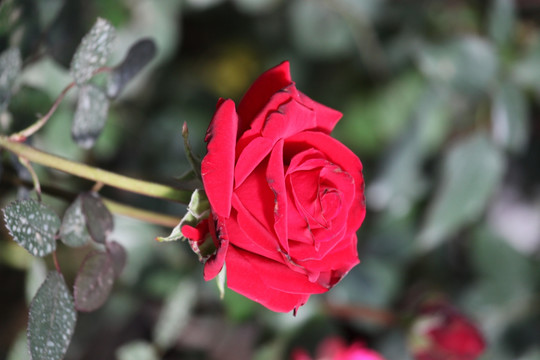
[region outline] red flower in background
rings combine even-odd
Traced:
[[[341,338],[333,337],[325,340],[318,346],[316,356],[315,358],[311,358],[305,350],[301,349],[297,349],[293,351],[291,359],[294,360],[385,360],[378,353],[365,347],[360,342],[356,342],[348,346]]]
[[[203,160],[201,170],[204,186],[211,208],[215,231],[214,241],[217,251],[205,264],[204,276],[206,280],[214,278],[226,263],[227,287],[275,311],[287,312],[303,305],[311,294],[327,292],[358,263],[356,233],[365,216],[364,187],[361,161],[349,149],[329,135],[341,116],[339,112],[313,101],[297,89],[291,79],[287,61],[262,74],[249,89],[237,107],[233,101],[221,99],[206,135],[208,153]]]
[[[434,303],[428,303],[421,308],[420,315],[413,325],[413,331],[411,344],[413,353],[416,360],[475,360],[481,355],[485,348],[485,342],[482,335],[469,319],[459,312],[449,304],[439,301]]]

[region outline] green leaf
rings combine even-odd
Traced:
[[[393,266],[393,263],[389,261],[382,261],[374,257],[363,259],[361,265],[356,267],[340,282],[340,286],[334,288],[330,295],[340,303],[360,303],[375,307],[384,308],[390,305],[395,298],[400,287],[402,274],[399,267]]]
[[[0,54],[0,114],[4,112],[9,102],[13,85],[21,70],[22,64],[21,54],[18,48],[12,48],[7,50],[6,50]]]
[[[289,3],[289,14],[293,40],[300,51],[310,56],[320,58],[334,58],[349,54],[353,51],[355,47],[351,31],[347,24],[340,15],[321,2],[296,0]]]
[[[224,263],[223,266],[216,278],[216,281],[218,289],[220,295],[220,299],[223,299],[225,295],[226,279],[226,266]]]
[[[528,350],[523,356],[518,359],[520,360],[540,360],[540,346],[536,345],[531,349]]]
[[[71,134],[75,142],[81,147],[87,149],[91,148],[94,144],[102,131],[105,125],[107,118],[109,106],[109,101],[101,89],[92,84],[88,84],[81,87],[79,93],[77,107],[74,117]]]
[[[511,151],[516,152],[523,151],[527,143],[530,125],[527,101],[523,92],[513,84],[508,83],[502,85],[496,92],[494,96],[492,112],[493,134],[495,140]]]
[[[82,204],[82,210],[87,228],[90,235],[94,241],[99,243],[104,244],[109,235],[112,231],[114,226],[112,214],[103,203],[99,195],[93,192],[81,194],[80,196]]]
[[[156,350],[153,345],[144,341],[140,340],[141,341],[134,341],[126,344],[120,347],[116,352],[116,356],[117,360],[158,360],[159,358],[158,354]]]
[[[108,78],[107,91],[107,96],[113,99],[120,95],[120,94],[124,88],[134,76],[138,74],[156,55],[156,47],[155,42],[150,38],[140,40],[131,46],[124,60],[117,66],[113,70]]]
[[[165,350],[171,347],[184,329],[190,317],[192,308],[196,301],[197,290],[195,284],[189,281],[182,281],[172,293],[166,299],[158,319],[154,328],[153,334],[154,342],[161,350]]]
[[[334,134],[355,150],[363,154],[367,152],[374,153],[387,147],[384,145],[393,140],[409,127],[414,112],[422,98],[426,82],[418,73],[410,71],[405,73],[383,87],[370,94],[355,94],[348,102],[344,111],[344,121],[338,122]]]
[[[489,26],[488,30],[490,36],[498,46],[504,46],[511,40],[516,20],[514,0],[492,0],[492,6],[489,15]]]
[[[511,64],[511,76],[513,81],[520,87],[533,90],[538,94],[540,91],[540,68],[538,65],[540,62],[540,40],[536,38],[534,42],[533,40],[526,49],[521,57]]]
[[[33,255],[42,257],[53,252],[56,248],[56,243],[55,236],[60,227],[60,220],[53,210],[41,203],[33,200],[20,200],[12,203],[3,209],[6,226],[15,241]]]
[[[391,210],[394,214],[401,215],[407,213],[412,205],[426,190],[426,182],[421,171],[421,159],[420,144],[413,128],[410,128],[400,141],[391,149],[386,157],[386,161],[382,162],[382,169],[381,173],[370,185],[367,192],[368,202],[372,208],[379,210],[387,209]]]
[[[85,218],[82,209],[82,202],[80,197],[77,198],[69,207],[64,214],[60,231],[60,237],[63,243],[72,247],[79,247],[85,245],[91,238],[86,226]]]
[[[184,149],[186,157],[193,171],[198,179],[202,179],[200,171],[201,167],[201,161],[193,153],[189,140],[189,130],[185,121],[182,128],[182,135],[184,143]]]
[[[503,293],[514,294],[520,293],[519,289],[533,289],[534,285],[534,278],[530,275],[534,274],[534,268],[527,258],[518,252],[502,239],[486,229],[480,229],[475,232],[470,254],[472,263],[478,274],[484,278],[497,282],[497,288],[501,289]]]
[[[43,285],[39,289],[30,306],[28,329],[27,337],[31,355],[33,360],[59,360],[63,358],[69,344],[75,328],[76,318],[76,312],[73,304],[73,300],[69,292],[62,275],[56,271],[50,271]]]
[[[107,299],[113,286],[115,273],[112,261],[109,254],[101,251],[95,251],[88,254],[83,262],[75,280],[74,288],[75,306],[77,310],[88,312],[93,311],[100,307]]]
[[[18,17],[12,15],[17,11],[19,3],[14,0],[4,0],[0,2],[0,35],[5,36],[7,32],[11,30],[18,21]]]
[[[245,321],[249,319],[253,319],[257,310],[259,309],[260,305],[244,296],[234,291],[228,291],[226,296],[224,297],[223,302],[228,318],[230,318],[236,322],[240,322]]]
[[[79,86],[84,85],[93,75],[96,70],[105,65],[110,53],[110,46],[115,34],[115,28],[107,21],[98,17],[98,19],[88,34],[82,40],[73,57],[70,68],[71,74]]]
[[[126,264],[127,258],[127,253],[124,247],[119,243],[115,241],[107,241],[106,245],[108,253],[112,261],[113,268],[115,276],[116,277],[120,276]]]
[[[486,205],[499,184],[504,171],[505,163],[502,155],[484,133],[478,133],[454,143],[446,155],[443,162],[442,183],[433,202],[430,206],[425,223],[419,236],[419,245],[421,250],[428,250],[438,245],[465,225],[469,224],[477,220],[483,213]]]
[[[61,10],[64,4],[64,0],[48,0],[44,1],[40,1],[35,4],[37,6],[41,28],[47,28],[55,18],[57,18],[58,14]]]
[[[233,0],[233,2],[238,9],[243,12],[254,15],[259,14],[270,11],[278,6],[281,0]]]
[[[487,90],[495,77],[498,66],[497,58],[491,44],[480,38],[469,36],[439,45],[421,47],[418,55],[420,68],[426,76],[434,81],[446,84],[452,87],[455,91],[462,92],[473,93]]]

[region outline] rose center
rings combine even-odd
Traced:
[[[336,166],[327,162],[322,166],[307,170],[297,171],[291,174],[290,178],[294,201],[298,211],[306,221],[306,225],[311,229],[323,228],[328,229],[332,221],[342,211],[342,193],[335,185],[332,180],[332,176],[327,177],[336,173]]]

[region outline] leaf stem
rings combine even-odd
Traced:
[[[58,260],[56,251],[52,251],[54,252],[52,254],[55,267],[58,273],[62,274],[62,273]]]
[[[200,168],[201,164],[200,160],[195,157],[192,151],[191,146],[189,140],[189,133],[188,129],[187,124],[185,121],[182,128],[182,135],[184,142],[184,148],[187,159],[191,166],[198,179],[202,180],[201,171],[200,173],[201,166]]]
[[[101,182],[106,185],[112,186],[123,190],[148,196],[177,202],[185,204],[189,204],[191,196],[191,192],[174,188],[169,186],[135,179],[73,161],[41,151],[28,145],[12,140],[4,136],[0,136],[0,147],[25,158],[29,161],[43,165],[76,176],[96,182]]]
[[[44,126],[53,114],[70,89],[71,89],[77,84],[74,82],[72,82],[66,86],[57,98],[48,112],[34,123],[28,127],[10,136],[10,140],[20,142],[25,141],[29,137],[35,133],[42,127]],[[93,76],[99,73],[111,71],[109,67],[103,67],[96,70],[92,75]]]
[[[163,214],[145,210],[121,204],[111,200],[102,197],[101,199],[110,211],[116,214],[123,215],[140,220],[148,222],[153,224],[160,225],[173,228],[179,223],[181,219],[173,216]]]
[[[349,319],[354,318],[359,319],[376,324],[384,326],[390,326],[395,325],[398,319],[394,313],[387,310],[369,307],[361,304],[334,304],[326,301],[324,308],[326,312],[332,316],[340,318]]]
[[[19,160],[22,165],[28,170],[31,176],[35,191],[36,191],[37,197],[40,202],[41,200],[41,186],[37,175],[34,170],[32,166],[27,159],[21,156],[19,156]]]
[[[174,227],[182,220],[174,216],[142,209],[119,203],[101,196],[101,198],[104,203],[112,213],[126,216],[150,223],[167,227]],[[75,200],[78,194],[53,186],[43,184],[41,187],[43,193],[71,202]],[[31,182],[23,180],[11,175],[4,174],[0,186],[4,183],[9,183],[15,185],[31,185]]]

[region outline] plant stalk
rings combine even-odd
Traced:
[[[153,212],[125,205],[102,197],[102,201],[111,212],[115,214],[127,216],[136,219],[144,221],[150,223],[167,227],[174,228],[182,219],[172,216]]]
[[[173,201],[188,205],[191,197],[191,192],[174,188],[169,186],[135,179],[73,161],[41,151],[28,145],[11,140],[4,136],[0,136],[0,147],[9,151],[32,162],[45,166],[76,176],[131,192],[152,197]]]

